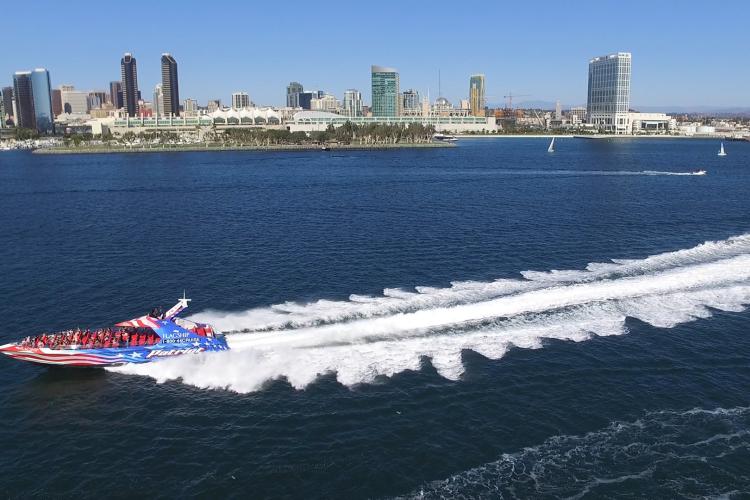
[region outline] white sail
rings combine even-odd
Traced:
[[[554,152],[554,144],[555,138],[553,137],[550,143],[548,148],[548,152]]]
[[[720,152],[719,150],[718,156],[726,156],[726,151],[725,153],[723,143],[722,141],[720,148]]]

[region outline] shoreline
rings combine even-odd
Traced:
[[[452,144],[437,142],[424,143],[366,144],[340,144],[327,146],[325,150],[320,146],[306,145],[289,145],[285,144],[265,146],[214,146],[184,145],[164,147],[140,147],[136,148],[104,146],[82,147],[66,147],[40,148],[32,150],[33,154],[51,155],[62,154],[107,154],[124,153],[128,154],[143,153],[199,152],[226,152],[249,151],[268,152],[291,151],[310,151],[333,152],[339,150],[351,151],[362,150],[376,150],[422,148],[445,148],[456,147]]]

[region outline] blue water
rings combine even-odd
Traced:
[[[144,314],[155,305],[170,306],[185,288],[194,300],[189,311],[229,332],[231,353],[162,362],[142,370],[79,371],[49,370],[7,359],[0,359],[0,491],[7,496],[164,496],[334,498],[423,497],[659,497],[742,496],[750,491],[750,313],[743,308],[750,300],[750,143],[726,143],[727,158],[716,158],[717,142],[705,140],[559,140],[552,155],[543,139],[475,139],[440,150],[48,156],[0,152],[0,307],[2,343],[50,329],[103,325]]]

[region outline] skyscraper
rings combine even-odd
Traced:
[[[411,115],[420,114],[421,112],[421,100],[418,91],[410,89],[403,92],[401,101],[401,108],[403,113]]]
[[[372,65],[371,70],[372,102],[372,115],[376,117],[387,117],[398,116],[400,111],[399,100],[399,75],[396,69]]]
[[[196,100],[189,98],[184,100],[183,105],[183,111],[186,116],[192,116],[197,113],[198,109],[198,104]]]
[[[241,109],[250,107],[250,102],[249,95],[244,92],[236,92],[232,94],[231,98],[232,105],[231,105],[233,109]]]
[[[165,102],[165,98],[162,84],[157,84],[154,89],[152,106],[154,114],[158,117],[164,117],[166,111]]]
[[[61,90],[59,89],[52,89],[52,112],[55,117],[59,116],[63,112]]]
[[[51,89],[49,72],[43,68],[36,68],[31,73],[32,93],[34,104],[34,109],[36,128],[39,132],[46,133],[50,133],[54,131],[54,117],[52,111],[52,106]]]
[[[109,98],[111,103],[115,109],[119,109],[123,107],[122,81],[111,81],[110,84],[110,94]]]
[[[588,122],[597,126],[601,130],[608,133],[621,134],[627,134],[630,128],[629,117],[631,66],[631,53],[621,52],[591,59],[589,63],[587,112]]]
[[[317,92],[313,93],[314,92],[300,92],[297,96],[298,102],[298,106],[295,106],[307,110],[311,110],[311,103],[313,98],[318,98]]]
[[[343,109],[345,115],[353,117],[362,116],[363,112],[362,95],[357,89],[349,89],[344,92]]]
[[[138,111],[138,104],[139,94],[137,78],[137,71],[136,60],[131,53],[125,53],[121,61],[121,75],[123,98],[123,105],[128,115],[132,117],[137,115]]]
[[[485,116],[485,108],[486,104],[485,97],[485,74],[475,74],[470,77],[470,87],[469,96],[471,115],[481,117]]]
[[[162,81],[162,85],[164,109],[164,113],[168,115],[179,116],[180,112],[179,102],[180,104],[177,64],[175,59],[169,53],[163,53],[161,59]]]
[[[287,87],[287,107],[297,108],[301,107],[300,102],[300,95],[303,91],[303,85],[297,82],[291,82]]]
[[[13,94],[13,87],[9,86],[2,88],[2,95],[4,107],[5,116],[2,117],[3,121],[14,118],[13,103],[14,99]]]
[[[36,129],[36,125],[33,96],[31,75],[31,71],[23,71],[14,73],[14,97],[16,108],[16,126],[19,128]]]

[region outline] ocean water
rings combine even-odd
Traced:
[[[727,158],[716,158],[716,140],[556,140],[556,153],[546,153],[546,139],[462,139],[456,148],[432,150],[260,153],[179,153],[139,155],[39,156],[24,152],[0,153],[0,287],[1,343],[58,327],[106,325],[143,314],[155,305],[170,306],[184,289],[193,300],[187,315],[211,322],[227,333],[231,351],[108,370],[53,370],[0,358],[0,492],[5,496],[104,497],[371,498],[744,497],[750,493],[750,272],[750,143],[726,143]]]

